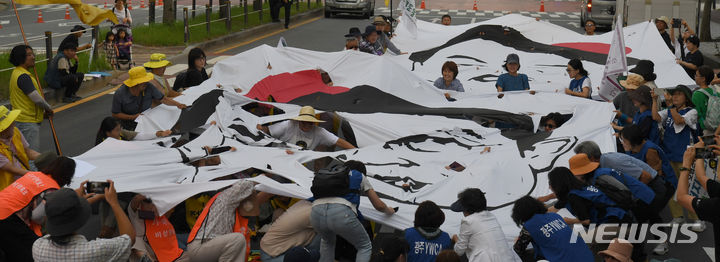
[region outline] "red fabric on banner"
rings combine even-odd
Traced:
[[[567,47],[584,51],[596,53],[601,54],[609,54],[610,44],[601,43],[583,42],[574,42],[572,43],[557,43],[552,45],[554,46]],[[627,46],[625,49],[626,54],[630,54],[633,50]]]
[[[260,81],[253,86],[246,96],[250,98],[262,101],[268,101],[271,95],[275,102],[286,103],[296,98],[319,92],[330,94],[336,94],[345,92],[349,90],[348,88],[335,86],[329,86],[323,83],[320,73],[316,70],[305,70],[292,73],[285,73],[269,76]]]

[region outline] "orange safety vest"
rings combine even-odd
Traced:
[[[29,170],[29,162],[28,157],[23,146],[22,139],[22,135],[18,128],[14,126],[14,131],[12,139],[12,143],[15,148],[16,155],[13,153],[9,146],[3,143],[0,143],[0,154],[8,159],[10,164],[14,164],[14,160],[16,156],[24,169]],[[14,179],[14,174],[10,172],[6,171],[0,171],[0,191],[12,183]]]
[[[179,248],[174,228],[167,218],[164,215],[156,218],[153,220],[145,220],[145,238],[160,262],[166,262],[174,261],[182,255],[183,250]]]
[[[49,189],[58,189],[60,188],[56,181],[49,176],[40,172],[29,172],[12,183],[11,185],[0,191],[0,214],[0,220],[6,219],[13,214],[27,206],[32,200],[36,196]],[[42,236],[40,225],[31,222],[30,228],[39,236]]]
[[[248,225],[248,219],[240,215],[236,207],[235,212],[235,221],[233,227],[233,232],[237,233],[241,233],[245,236],[246,242],[246,254],[245,258],[246,262],[250,254],[250,237]],[[202,212],[198,218],[190,233],[187,241],[188,245],[194,240],[198,232],[203,225],[211,207],[217,197],[221,192],[219,192],[209,200],[209,201],[205,206]]]

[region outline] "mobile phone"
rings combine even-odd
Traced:
[[[672,27],[675,28],[680,28],[682,23],[682,20],[677,18],[673,18],[672,21]]]
[[[459,172],[464,170],[465,168],[464,166],[455,161],[449,165],[450,169]]]
[[[91,181],[86,184],[86,193],[91,194],[91,193],[100,194],[104,194],[105,192],[104,190],[110,186],[110,183],[108,182]]]
[[[709,135],[707,136],[702,136],[702,140],[705,146],[713,145],[717,144],[715,142],[715,136],[713,135]]]
[[[154,220],[155,218],[155,214],[153,211],[149,210],[138,210],[138,216],[140,219],[147,220]]]

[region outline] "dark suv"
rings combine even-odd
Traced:
[[[585,22],[589,19],[595,21],[597,26],[612,26],[616,8],[616,0],[583,0],[581,8],[581,27],[585,25]]]
[[[364,18],[368,18],[374,16],[375,0],[325,0],[325,7],[324,14],[327,19],[336,13],[340,13],[361,14]]]

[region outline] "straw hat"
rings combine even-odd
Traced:
[[[128,71],[129,78],[123,82],[126,86],[131,87],[132,87],[139,84],[147,82],[153,79],[153,74],[146,71],[144,67],[134,67]]]
[[[321,120],[320,120],[315,117],[315,111],[313,107],[309,106],[303,106],[300,110],[299,115],[296,117],[291,119],[293,120],[309,122],[313,122],[317,123],[326,122]]]
[[[609,256],[614,258],[619,261],[624,262],[633,262],[630,258],[632,253],[633,248],[632,244],[628,241],[624,239],[614,238],[610,244],[607,250],[601,251],[597,253],[604,256]]]
[[[591,172],[599,167],[599,163],[590,161],[588,155],[584,153],[579,153],[581,154],[577,154],[570,158],[569,163],[570,168],[571,172],[575,175],[583,175]]]
[[[664,22],[667,25],[664,27],[669,28],[670,28],[671,22],[670,24],[670,19],[666,16],[662,16],[660,17],[655,19],[655,22],[660,21]]]
[[[629,74],[626,80],[621,80],[619,81],[622,86],[627,90],[633,90],[644,84],[646,82],[644,78],[641,75],[637,74]]]
[[[0,106],[0,132],[1,132],[8,128],[15,120],[21,112],[21,110],[10,110],[6,107],[4,106]]]
[[[160,68],[165,67],[172,64],[171,63],[170,61],[166,60],[166,56],[165,54],[157,53],[152,53],[150,57],[150,61],[143,64],[144,67],[149,68]]]

